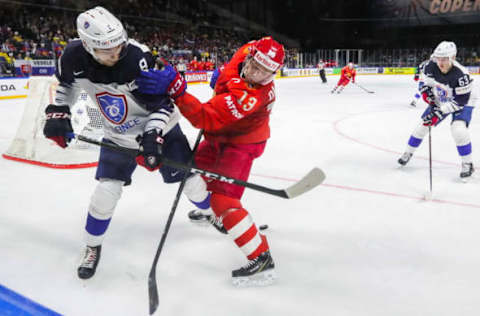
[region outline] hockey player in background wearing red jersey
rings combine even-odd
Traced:
[[[247,43],[238,50],[220,74],[214,86],[215,96],[203,103],[186,91],[186,83],[171,66],[167,66],[163,71],[153,70],[143,73],[136,81],[140,92],[154,94],[170,94],[183,115],[196,127],[205,130],[204,138],[195,155],[195,163],[201,168],[247,181],[254,159],[260,157],[264,151],[267,141],[270,136],[269,117],[276,97],[273,79],[277,70],[283,66],[285,53],[283,46],[269,36]],[[232,272],[233,284],[241,286],[270,284],[276,279],[274,264],[266,236],[260,233],[249,212],[245,209],[240,200],[244,192],[244,187],[218,181],[210,181],[207,188],[212,192],[210,203],[216,218],[222,223],[228,234],[249,260],[248,264]]]
[[[339,80],[337,84],[331,92],[331,93],[335,93],[336,92],[338,94],[342,92],[346,85],[348,85],[350,82],[355,83],[356,70],[355,69],[353,63],[349,62],[347,66],[343,67],[341,71],[341,75]]]

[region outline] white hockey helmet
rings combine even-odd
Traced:
[[[121,22],[116,17],[103,7],[98,6],[80,14],[77,18],[77,31],[84,47],[93,57],[97,59],[94,49],[108,49],[116,47],[124,43],[128,43],[128,39],[127,34]]]
[[[442,41],[435,49],[432,55],[431,56],[435,58],[443,57],[447,57],[451,60],[453,60],[457,53],[457,49],[455,43],[453,42],[446,41]]]

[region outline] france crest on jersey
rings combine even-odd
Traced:
[[[452,95],[451,88],[447,87],[443,85],[437,84],[434,88],[434,94],[437,98],[440,103],[445,103],[451,101],[452,97]]]
[[[128,113],[128,109],[126,97],[123,95],[118,95],[112,94],[108,92],[103,92],[96,95],[97,102],[102,113],[108,120],[114,124],[122,124],[125,120]]]

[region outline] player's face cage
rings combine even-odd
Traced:
[[[263,85],[269,83],[273,78],[275,73],[269,70],[255,61],[251,56],[248,56],[245,61],[242,71],[243,78],[250,83],[257,84],[261,84]]]

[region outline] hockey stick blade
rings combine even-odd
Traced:
[[[155,269],[156,271],[156,265],[150,272],[148,278],[148,284],[149,304],[149,312],[151,316],[157,309],[159,304],[158,290],[156,280],[156,274]]]
[[[326,176],[322,170],[318,168],[313,168],[310,172],[299,181],[291,186],[284,190],[287,197],[290,199],[305,193],[309,191],[319,185],[325,180]]]
[[[199,174],[210,179],[217,180],[223,182],[234,184],[279,197],[290,199],[300,195],[312,189],[322,183],[325,178],[324,172],[318,168],[314,168],[304,177],[299,181],[286,189],[274,189],[241,180],[205,170],[188,166],[182,163],[165,158],[163,158],[162,163],[173,168],[193,173]],[[113,143],[106,143],[108,142],[94,140],[81,135],[75,135],[76,138],[82,141],[119,151],[135,156],[141,153],[139,150],[123,147]]]
[[[375,92],[373,91],[369,90],[365,88],[357,83],[354,83],[354,84],[366,92],[372,94]]]

